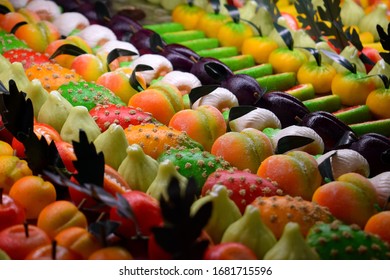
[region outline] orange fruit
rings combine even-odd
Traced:
[[[220,27],[218,32],[217,37],[222,47],[223,46],[235,46],[240,52],[244,41],[248,38],[253,37],[254,33],[252,27],[247,24],[243,22],[239,22],[229,21]]]
[[[56,200],[56,191],[54,186],[51,182],[43,180],[40,176],[31,175],[29,176],[25,176],[16,181],[12,186],[9,192],[10,197],[11,197],[21,205],[24,207],[26,214],[27,219],[36,219],[43,208]]]
[[[27,161],[20,159],[16,156],[10,155],[0,155],[0,185],[3,189],[5,194],[8,194],[13,184],[19,179],[25,176],[32,175],[32,171],[29,167]]]
[[[174,22],[180,23],[185,27],[183,28],[187,30],[191,30],[195,29],[199,21],[199,20],[205,12],[203,9],[198,6],[192,4],[190,5],[184,3],[176,6],[173,10],[171,14],[173,23]]]
[[[390,244],[390,212],[389,210],[387,211],[383,211],[376,214],[375,214],[369,218],[364,228],[364,231],[378,235],[379,237]]]
[[[272,51],[279,47],[276,41],[272,40],[273,39],[266,37],[254,36],[244,40],[242,46],[242,54],[252,55],[256,63],[259,64],[268,63],[269,56]]]
[[[60,231],[70,227],[75,227],[86,228],[88,224],[86,216],[73,204],[69,201],[63,200],[58,200],[46,206],[39,214],[37,222],[37,226],[42,229],[53,239]]]
[[[71,69],[65,68],[60,65],[56,63],[45,63],[43,64],[37,64],[32,66],[25,71],[27,76],[29,80],[38,79],[46,90],[49,92],[53,90],[56,90],[63,84],[69,83],[71,81],[78,82],[81,78],[81,76]]]
[[[201,147],[201,145],[189,137],[186,133],[165,125],[149,124],[142,124],[138,125],[130,125],[125,131],[125,135],[129,143],[129,145],[136,144],[140,145],[145,153],[155,159],[161,154],[165,151],[171,148],[177,148],[181,146],[190,148]]]
[[[129,251],[122,247],[116,246],[112,246],[110,247],[106,247],[98,250],[94,252],[90,255],[88,259],[91,260],[131,260],[134,258],[133,257]]]
[[[0,155],[6,155],[10,156],[14,155],[14,151],[12,147],[9,143],[0,140]]]
[[[366,104],[370,110],[373,115],[377,118],[383,119],[390,118],[390,90],[386,88],[379,88],[369,93],[369,94],[366,100]]]
[[[301,50],[297,49],[290,49],[286,47],[281,47],[283,48],[278,48],[274,50],[270,53],[268,62],[271,64],[275,72],[276,73],[293,72],[297,73],[300,67],[307,61],[307,57]]]

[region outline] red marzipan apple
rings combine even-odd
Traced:
[[[12,198],[8,195],[4,194],[2,194],[3,190],[4,189],[0,188],[0,231],[8,227],[16,224],[20,224],[24,222],[26,217],[25,212],[21,205],[20,205]]]

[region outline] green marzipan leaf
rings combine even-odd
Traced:
[[[143,64],[138,64],[133,70],[133,71],[129,79],[129,84],[130,82],[131,87],[139,92],[144,90],[144,89],[139,82],[136,76],[136,72],[142,71],[153,70],[153,67]]]
[[[318,165],[319,170],[321,175],[325,182],[326,181],[334,181],[333,171],[332,168],[331,159],[335,154],[336,156],[337,151],[333,151],[325,160]]]
[[[70,55],[74,56],[78,56],[84,54],[88,53],[87,52],[81,48],[75,45],[71,44],[64,44],[57,48],[55,52],[50,56],[50,59],[53,59],[58,56],[62,54]]]
[[[297,148],[302,147],[313,142],[315,140],[314,139],[307,137],[295,135],[288,135],[279,139],[276,149],[275,153],[278,154],[282,154],[286,152]]]
[[[196,87],[190,90],[189,97],[191,104],[191,106],[200,98],[210,93],[219,87],[219,85],[205,85],[197,87]]]

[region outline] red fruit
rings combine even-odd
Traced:
[[[152,197],[141,191],[134,190],[132,191],[127,191],[121,195],[126,199],[130,206],[134,215],[140,234],[148,237],[151,233],[151,228],[160,225],[163,221],[161,211],[158,201]],[[135,224],[132,219],[123,217],[119,213],[117,207],[113,207],[110,211],[110,220],[117,221],[121,223],[117,231],[117,234],[126,238],[130,238],[136,236],[136,228]]]
[[[31,49],[14,49],[6,51],[2,54],[2,55],[10,61],[11,63],[18,62],[22,63],[24,69],[26,69],[30,67],[35,64],[39,64],[51,62],[48,54],[39,52]]]
[[[155,122],[154,118],[148,113],[143,111],[139,108],[128,106],[112,104],[105,105],[98,105],[91,109],[89,112],[103,133],[112,123],[117,124],[121,126],[125,129],[130,125],[138,125],[144,123],[148,123]]]
[[[222,243],[209,247],[205,252],[203,258],[205,260],[257,260],[257,258],[253,251],[242,243],[234,242],[225,242],[227,243]]]
[[[201,195],[204,196],[210,192],[215,184],[224,185],[228,190],[230,199],[233,200],[241,212],[243,214],[247,205],[251,203],[255,198],[260,196],[265,197],[265,196],[282,195],[283,191],[278,188],[277,184],[250,172],[241,170],[220,170],[222,171],[217,171],[209,175],[205,183],[202,188]]]
[[[12,198],[8,195],[4,194],[2,194],[2,189],[0,189],[0,231],[8,227],[16,224],[20,224],[24,222],[26,217],[25,216],[25,212],[21,205],[19,204]]]

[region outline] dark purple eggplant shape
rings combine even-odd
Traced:
[[[273,112],[279,119],[283,128],[293,125],[298,125],[300,119],[304,118],[308,113],[310,113],[306,106],[298,99],[287,93],[280,91],[272,91],[263,94],[259,100],[255,104],[255,106],[261,108],[269,110]]]
[[[193,66],[189,72],[193,74],[201,81],[202,85],[212,85],[216,84],[220,85],[222,81],[226,79],[230,76],[234,74],[229,67],[219,60],[215,58],[209,57],[201,57]]]
[[[248,75],[244,74],[236,74],[228,77],[223,81],[221,83],[221,87],[225,88],[232,92],[237,98],[240,105],[255,105],[264,93],[264,91],[256,80],[252,77]]]
[[[317,111],[306,114],[299,122],[298,125],[309,127],[316,131],[319,136],[323,139],[324,143],[324,153],[335,149],[343,148],[347,148],[350,144],[354,142],[358,139],[357,135],[353,132],[351,128],[332,114],[328,112],[324,111]]]
[[[390,162],[388,157],[390,148],[390,139],[380,134],[376,133],[367,133],[360,136],[357,141],[353,142],[349,147],[349,148],[358,152],[368,161],[370,168],[370,177],[373,177],[383,172],[390,171]]]

